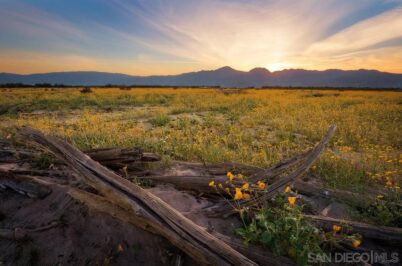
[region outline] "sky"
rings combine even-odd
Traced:
[[[202,0],[0,0],[0,72],[18,73],[22,74],[65,71],[102,71],[137,75],[170,74],[212,69],[227,66],[246,71],[256,67],[264,67],[272,71],[293,68],[301,68],[315,70],[334,69],[373,69],[402,74],[402,0]]]

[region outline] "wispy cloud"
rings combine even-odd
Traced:
[[[62,9],[49,13],[43,7],[28,1],[17,8],[13,5],[7,8],[0,9],[0,33],[5,31],[10,37],[7,43],[0,46],[0,54],[9,49],[12,42],[30,41],[23,45],[16,43],[21,50],[46,55],[44,51],[36,47],[43,43],[50,43],[54,56],[65,56],[91,59],[93,67],[108,71],[122,70],[127,73],[153,74],[176,73],[183,71],[218,67],[226,65],[245,70],[258,66],[267,67],[272,70],[291,67],[316,69],[335,68],[378,68],[382,70],[402,72],[401,55],[402,46],[399,40],[402,36],[402,5],[401,1],[379,0],[368,1],[364,0],[329,0],[325,1],[309,0],[300,1],[290,0],[273,1],[246,0],[205,0],[201,1],[179,0],[111,0],[107,2],[109,15],[103,17],[73,18],[66,16]],[[83,0],[82,5],[96,9],[92,2]],[[0,70],[7,70],[6,64],[0,63]],[[110,18],[120,18],[118,23]],[[77,63],[77,69],[83,68]]]
[[[314,43],[309,51],[311,54],[321,54],[328,55],[349,53],[355,51],[359,51],[367,49],[377,44],[397,38],[402,37],[402,7],[401,7],[378,15],[360,22],[320,42]]]
[[[11,35],[11,41],[17,40],[16,42],[10,43],[8,39],[4,40],[10,47],[17,46],[26,47],[30,45],[38,47],[42,45],[44,49],[49,49],[49,44],[53,45],[58,49],[65,49],[68,47],[79,49],[81,44],[88,40],[86,33],[71,23],[56,16],[34,7],[33,6],[21,3],[15,3],[11,9],[4,8],[0,9],[0,31],[5,35]]]

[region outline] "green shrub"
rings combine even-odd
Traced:
[[[55,162],[54,158],[50,155],[45,153],[41,153],[40,155],[35,157],[32,164],[33,166],[34,167],[40,169],[49,169],[50,166]]]
[[[380,225],[396,227],[402,227],[402,216],[401,195],[396,191],[392,191],[385,196],[380,195],[373,201],[363,205],[357,206],[358,211],[360,216],[369,221],[375,224]]]
[[[325,232],[314,227],[302,214],[302,206],[294,205],[289,204],[285,194],[281,194],[276,197],[269,206],[261,209],[258,212],[244,227],[236,229],[235,234],[241,237],[247,245],[249,243],[259,244],[269,249],[275,254],[289,257],[299,265],[308,265],[308,258],[309,254],[319,255],[329,250],[340,241],[359,239],[357,235],[349,236],[341,233],[333,232]]]
[[[93,92],[91,88],[89,87],[85,87],[81,89],[80,92],[83,93],[92,93]]]
[[[160,127],[164,126],[170,122],[170,120],[169,116],[162,114],[160,115],[158,115],[150,119],[149,122],[154,126]]]

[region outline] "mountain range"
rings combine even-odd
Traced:
[[[297,69],[289,69],[272,72],[264,68],[255,68],[249,71],[242,71],[236,70],[230,67],[223,67],[215,70],[193,72],[176,75],[146,76],[137,76],[115,73],[87,71],[67,72],[59,72],[25,75],[6,73],[0,73],[0,84],[20,83],[32,85],[40,83],[61,84],[75,86],[101,86],[111,84],[115,85],[174,86],[209,86],[232,87],[270,87],[274,86],[289,87],[337,87],[368,88],[402,88],[402,74],[396,74],[371,70],[359,69],[361,70],[343,70],[333,69],[321,71]]]

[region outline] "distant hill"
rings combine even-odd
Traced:
[[[173,86],[210,86],[233,87],[262,87],[266,86],[301,87],[342,87],[365,88],[402,88],[402,74],[395,74],[371,70],[354,70],[348,71],[333,69],[322,71],[315,71],[299,69],[289,69],[275,72],[271,72],[264,68],[256,68],[247,72],[236,70],[230,67],[223,67],[215,70],[193,72],[176,75],[158,76],[135,76],[116,73],[96,72],[78,71],[80,72],[59,72],[39,74],[22,75],[7,73],[0,73],[0,84],[14,83],[33,84],[41,83],[60,84],[78,86],[101,86],[109,84],[118,85]]]

